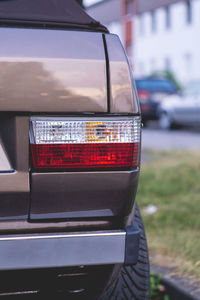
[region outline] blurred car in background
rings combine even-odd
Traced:
[[[183,89],[182,93],[177,94],[169,96],[164,99],[160,105],[159,110],[159,125],[161,129],[170,129],[179,126],[200,126],[200,80],[198,81],[194,81],[190,83]]]
[[[136,79],[136,85],[140,102],[142,115],[142,120],[144,125],[146,125],[146,121],[151,120],[158,120],[159,114],[158,116],[159,106],[161,102],[166,96],[177,93],[177,89],[174,84],[173,82],[168,79],[158,78],[148,77],[144,77],[146,78],[142,78]]]

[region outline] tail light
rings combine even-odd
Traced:
[[[139,117],[114,118],[93,118],[89,119],[83,118],[78,119],[74,118],[38,118],[31,118],[31,124],[30,137],[33,167],[37,169],[53,169],[96,168],[124,168],[137,167],[139,162],[140,142],[140,134],[141,122]]]
[[[146,101],[149,99],[150,95],[151,94],[147,91],[143,90],[138,90],[138,95],[139,99],[141,102]]]

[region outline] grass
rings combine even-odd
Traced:
[[[151,287],[150,294],[150,299],[153,300],[170,300],[169,296],[166,293],[166,289],[161,283],[162,276],[160,275],[155,275],[155,274],[151,272],[150,277],[150,283]]]
[[[158,263],[164,266],[175,266],[181,276],[185,274],[194,276],[200,284],[200,153],[188,152],[150,152],[151,160],[143,164],[141,174],[138,194],[137,199],[141,209],[151,204],[157,206],[158,210],[155,214],[149,215],[142,213],[150,250],[154,260]]]

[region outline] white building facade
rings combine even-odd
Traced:
[[[150,12],[149,11],[135,15],[135,30],[134,32],[135,36],[132,56],[136,76],[142,76],[151,74],[153,72],[163,70],[171,70],[182,83],[193,80],[200,79],[200,0],[192,0],[190,1],[182,1],[163,7],[158,8]]]
[[[136,77],[147,76],[157,71],[169,70],[173,72],[179,81],[183,83],[200,79],[200,0],[105,0],[91,7],[88,12],[108,27],[110,31],[119,35],[124,45],[135,73]]]

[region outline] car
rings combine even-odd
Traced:
[[[167,97],[163,100],[159,109],[159,127],[162,129],[169,129],[176,128],[179,126],[200,126],[200,79],[195,81],[191,82],[186,85],[182,92],[176,95],[172,95]]]
[[[175,94],[177,93],[177,89],[173,82],[171,80],[162,78],[146,77],[142,78],[140,78],[136,79],[136,85],[138,92],[138,96],[140,101],[142,116],[142,120],[145,125],[147,121],[152,120],[158,120],[158,112],[159,106],[163,99],[168,95]]]
[[[0,192],[0,296],[26,297],[37,296],[41,299],[64,297],[64,299],[149,299],[149,267],[148,250],[143,223],[136,200],[136,195],[140,170],[141,138],[141,116],[134,83],[126,55],[118,37],[109,33],[105,27],[87,15],[74,0],[14,0],[10,1],[2,0],[0,4]]]

